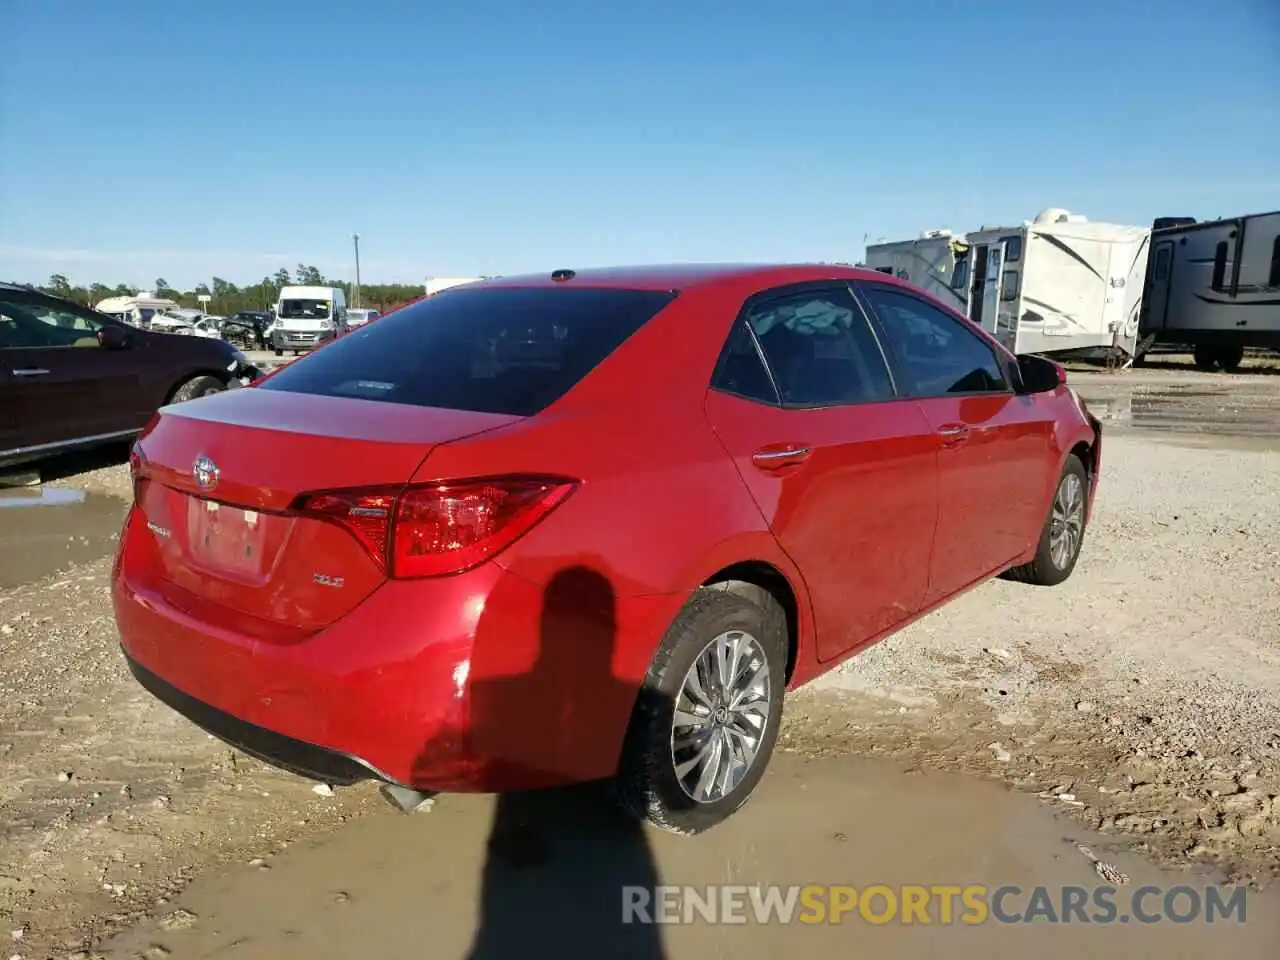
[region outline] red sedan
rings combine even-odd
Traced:
[[[508,791],[609,777],[631,811],[673,831],[697,832],[731,815],[761,779],[777,735],[784,694],[975,585],[1000,574],[1043,586],[1065,581],[1076,564],[1098,481],[1101,429],[1052,361],[1013,356],[964,318],[917,290],[877,271],[821,266],[636,268],[498,279],[432,296],[334,342],[245,389],[161,409],[134,448],[135,495],[112,578],[115,613],[128,663],[141,684],[208,731],[277,765],[336,785],[375,777],[407,807],[428,791]]]

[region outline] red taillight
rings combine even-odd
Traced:
[[[354,490],[318,494],[305,499],[301,511],[315,517],[338,523],[354,535],[379,564],[386,570],[386,553],[389,537],[390,520],[394,513],[397,491],[364,491]]]
[[[299,509],[302,514],[337,523],[349,531],[390,576],[403,579],[450,575],[468,570],[495,556],[538,523],[573,491],[575,482],[558,478],[503,477],[487,479],[452,481],[395,489],[363,489],[317,493],[304,498]]]

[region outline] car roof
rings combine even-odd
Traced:
[[[821,263],[767,264],[732,264],[687,263],[666,265],[622,266],[556,271],[495,278],[469,283],[457,289],[484,287],[539,287],[568,286],[650,290],[689,290],[728,282],[757,284],[762,288],[791,283],[820,280],[894,279],[881,272],[845,264]],[[567,279],[555,280],[553,274],[570,273]]]

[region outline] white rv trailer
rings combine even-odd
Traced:
[[[134,326],[146,329],[150,327],[151,319],[159,313],[179,309],[179,304],[172,299],[160,298],[149,292],[143,292],[134,296],[110,297],[98,302],[94,307],[97,311]]]
[[[1119,350],[1133,356],[1136,349],[1143,287],[1151,228],[1090,221],[1061,208],[1049,208],[1018,227],[984,227],[965,236],[970,248],[953,273],[952,286],[966,298],[968,316],[1016,353],[1094,356]]]
[[[952,284],[955,267],[967,249],[967,244],[948,230],[929,230],[923,232],[918,239],[870,244],[865,249],[864,265],[912,283],[939,300],[963,312],[966,307],[966,298]]]
[[[1197,222],[1190,218],[1163,218],[1156,220],[1151,240],[1152,253],[1146,278],[1140,333],[1139,356],[1157,343],[1192,347],[1197,367],[1206,370],[1238,368],[1246,346],[1280,350],[1280,211],[1212,221]]]

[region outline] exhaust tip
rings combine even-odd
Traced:
[[[380,793],[388,803],[402,813],[425,812],[430,810],[434,803],[435,793],[420,791],[394,784],[383,784],[380,788]]]

